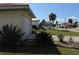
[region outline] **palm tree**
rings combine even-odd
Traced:
[[[53,30],[54,28],[54,22],[56,18],[56,14],[52,13],[50,14],[49,15],[49,20],[52,21],[53,25]]]

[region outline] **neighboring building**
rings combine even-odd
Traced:
[[[39,20],[34,18],[33,20],[32,18],[32,26],[38,28],[39,26]]]
[[[4,4],[0,4],[0,30],[2,28],[3,24],[9,24],[16,25],[21,28],[24,33],[25,31],[25,36],[27,36],[31,33],[32,29],[32,18],[35,18],[35,16],[30,8],[28,4],[12,3],[13,4],[9,3],[8,4],[6,3]]]
[[[78,29],[79,27],[79,21],[78,23]]]

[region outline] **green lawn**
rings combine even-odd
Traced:
[[[6,52],[0,52],[0,55],[27,55],[29,53],[18,53]]]
[[[73,36],[79,36],[79,33],[77,32],[73,32],[65,30],[61,30],[53,29],[55,30],[51,29],[48,29],[47,32],[51,34],[53,34],[60,35],[60,34],[68,36],[70,35]]]
[[[57,47],[59,51],[60,51],[62,55],[79,55],[79,50],[70,48],[58,47]]]

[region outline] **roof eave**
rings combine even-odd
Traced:
[[[33,12],[29,6],[28,4],[28,7],[31,13],[31,15],[33,18],[37,18],[36,17]]]

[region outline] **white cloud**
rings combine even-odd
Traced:
[[[63,18],[61,19],[59,18],[54,21],[58,21],[58,23],[64,23],[65,21],[65,19]]]

